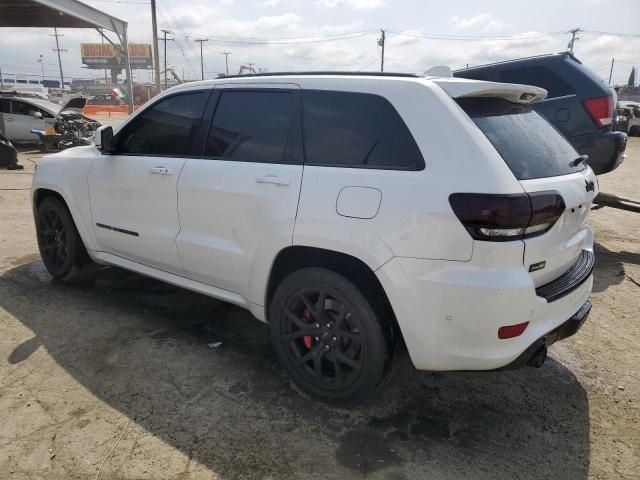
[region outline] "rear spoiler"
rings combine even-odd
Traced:
[[[535,103],[544,99],[547,95],[547,90],[538,87],[527,85],[494,82],[473,80],[453,77],[455,78],[436,78],[430,79],[448,93],[452,98],[481,97],[489,97],[502,98],[513,103],[530,104]]]

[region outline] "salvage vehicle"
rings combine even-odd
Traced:
[[[58,135],[55,141],[56,145],[62,141],[71,141],[75,138],[83,138],[92,137],[95,130],[99,127],[100,123],[81,114],[78,109],[80,99],[86,103],[86,99],[73,98],[63,107],[52,102],[32,98],[12,97],[0,97],[0,132],[15,143],[38,143],[43,151],[48,149],[43,147],[46,134]],[[79,140],[77,144],[86,143]]]
[[[546,99],[536,104],[535,110],[543,116],[563,134],[580,154],[588,156],[587,162],[596,174],[605,174],[617,168],[624,159],[627,137],[624,133],[611,130],[615,112],[615,92],[593,72],[583,65],[572,53],[563,52],[558,54],[544,55],[507,61],[462,69],[452,72],[456,77],[480,80],[534,85],[545,89],[548,93]]]
[[[0,131],[9,139],[16,143],[34,143],[37,139],[30,131],[36,129],[42,130],[55,125],[55,117],[62,107],[49,101],[30,98],[18,97],[3,97],[0,97]]]
[[[117,266],[238,305],[269,325],[273,348],[286,371],[301,389],[328,402],[352,403],[369,398],[384,377],[397,345],[405,344],[415,367],[422,370],[486,370],[543,364],[549,344],[575,333],[589,314],[594,258],[592,233],[585,221],[598,188],[595,176],[580,154],[533,108],[547,93],[538,87],[406,74],[316,73],[246,75],[180,85],[163,92],[134,113],[116,132],[108,125],[98,128],[95,146],[79,147],[42,158],[33,179],[32,198],[39,250],[50,275],[65,282],[89,278],[101,264]]]
[[[627,133],[631,136],[640,136],[640,103],[628,101],[618,101],[619,106],[617,110],[616,129]]]
[[[90,105],[120,105],[125,103],[121,98],[114,94],[100,94],[90,98],[87,103]]]

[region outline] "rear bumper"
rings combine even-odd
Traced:
[[[579,310],[560,326],[543,336],[530,345],[523,353],[512,362],[501,369],[513,369],[531,365],[539,352],[544,351],[546,357],[546,349],[554,343],[558,341],[574,335],[582,326],[590,314],[592,306],[591,302],[586,301]]]
[[[375,272],[389,297],[414,366],[422,370],[493,370],[512,364],[538,341],[557,331],[563,331],[553,341],[565,336],[568,327],[560,328],[581,309],[591,294],[593,279],[590,269],[558,298],[549,301],[537,294],[532,278],[522,264],[522,248],[515,245],[502,244],[499,250],[476,241],[474,245],[474,257],[470,262],[400,258],[395,257]],[[498,328],[505,326],[526,323],[527,327],[521,335],[507,339],[498,339]],[[583,245],[585,249],[592,250],[592,245]]]
[[[589,156],[588,163],[596,175],[605,174],[615,169],[623,162],[627,139],[627,134],[619,131],[612,131],[600,132],[572,137],[568,139],[580,154],[585,154]]]

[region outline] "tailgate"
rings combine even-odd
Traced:
[[[583,164],[584,160],[558,131],[545,119],[532,109],[531,105],[513,102],[502,97],[479,97],[470,96],[455,99],[471,118],[501,156],[532,201],[534,192],[546,192],[535,197],[561,197],[565,207],[556,203],[553,212],[554,223],[547,230],[523,236],[525,251],[523,259],[524,266],[530,273],[536,287],[546,284],[561,276],[575,264],[583,250],[592,250],[592,234],[585,221],[598,188],[593,170]],[[546,206],[537,205],[532,215],[551,213]]]
[[[536,287],[543,285],[557,278],[566,272],[577,260],[583,250],[592,250],[592,234],[585,222],[594,197],[597,193],[597,183],[592,170],[588,168],[578,172],[563,176],[525,180],[519,182],[527,193],[542,191],[557,191],[563,198],[566,208],[562,215],[550,230],[541,236],[525,239],[524,265],[530,272]]]

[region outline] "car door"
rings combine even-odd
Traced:
[[[40,112],[40,109],[26,102],[19,100],[10,100],[10,114],[3,114],[6,131],[6,135],[10,140],[21,141],[36,141],[37,137],[30,130],[44,130],[45,126],[45,119],[34,116],[36,112]]]
[[[211,90],[192,89],[161,98],[132,119],[114,138],[115,153],[100,156],[93,161],[89,173],[89,188],[93,225],[100,250],[175,274],[184,274],[174,240],[180,229],[177,208],[177,184],[180,173],[192,150]]]
[[[177,238],[178,250],[187,275],[194,280],[237,293],[260,305],[264,298],[249,298],[251,277],[258,271],[268,271],[273,259],[282,248],[291,245],[303,169],[300,136],[299,91],[296,85],[267,85],[253,84],[248,89],[230,85],[217,85],[211,102],[212,118],[201,158],[187,160],[178,184],[178,202],[181,230]]]

